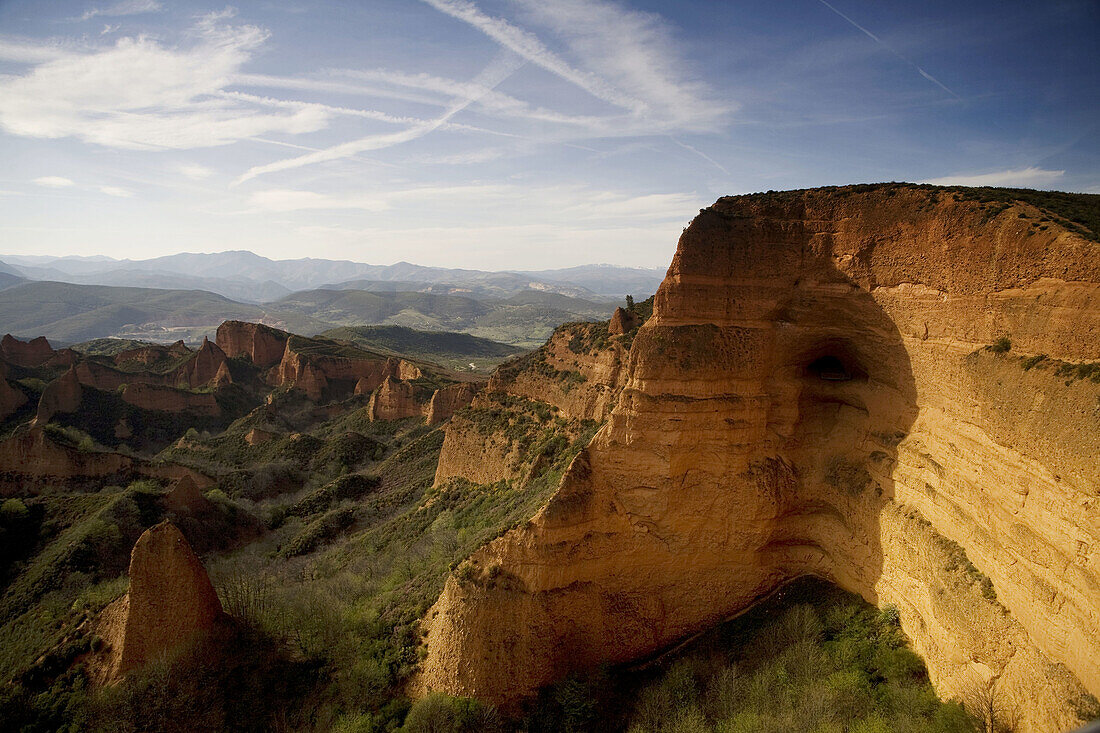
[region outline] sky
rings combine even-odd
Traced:
[[[175,253],[247,249],[274,259],[306,257],[488,269],[539,269],[597,263],[666,268],[681,232],[698,210],[724,194],[894,180],[1100,192],[1100,4],[1094,0],[900,2],[841,0],[626,2],[607,0],[381,0],[244,2],[232,5],[162,0],[0,1],[0,254],[108,256],[137,259]]]

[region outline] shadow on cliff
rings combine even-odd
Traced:
[[[824,578],[877,604],[877,584],[884,566],[882,512],[895,497],[893,474],[898,461],[898,446],[907,436],[917,415],[916,388],[908,354],[897,326],[864,284],[838,268],[831,248],[815,251],[808,246],[803,268],[810,270],[809,277],[800,277],[773,314],[775,359],[768,383],[772,404],[767,432],[775,448],[765,461],[778,507],[770,538],[761,550],[764,562],[774,567],[780,583],[808,574]]]

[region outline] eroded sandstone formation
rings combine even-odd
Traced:
[[[107,607],[101,616],[99,631],[106,644],[107,659],[99,676],[101,682],[114,680],[150,662],[179,652],[212,632],[223,615],[221,604],[204,568],[180,531],[170,522],[165,521],[143,532],[132,551],[129,569],[130,582],[127,594]]]
[[[45,337],[40,336],[24,343],[7,333],[0,341],[0,357],[12,364],[25,367],[36,367],[46,363],[56,354]]]
[[[481,385],[476,383],[468,382],[462,382],[437,389],[433,393],[427,408],[426,421],[428,425],[436,425],[452,417],[458,410],[471,404]]]
[[[454,575],[426,619],[428,652],[419,686],[508,703],[577,668],[644,657],[743,609],[779,584],[808,572],[827,578],[875,603],[897,605],[903,625],[942,695],[949,698],[979,678],[1015,704],[1024,730],[1063,730],[1076,724],[1073,697],[1100,686],[1100,389],[1093,382],[1064,380],[1048,369],[1025,371],[1017,355],[1042,354],[1069,362],[1100,359],[1100,245],[1058,224],[1036,225],[1047,214],[1025,204],[985,205],[928,188],[885,186],[725,198],[700,214],[682,236],[650,319],[635,336],[619,397],[608,422],[570,467],[553,499],[527,524],[482,548]],[[1010,356],[982,350],[1004,334],[1011,338]]]
[[[262,324],[237,321],[225,321],[218,328],[216,334],[216,345],[230,357],[238,357],[247,356],[257,367],[266,368],[276,365],[283,357],[289,334]]]

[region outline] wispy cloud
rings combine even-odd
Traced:
[[[193,163],[184,163],[177,166],[178,172],[185,177],[192,180],[200,180],[208,178],[214,175],[215,171],[209,167]]]
[[[323,129],[332,114],[322,109],[310,106],[278,113],[256,111],[256,105],[219,96],[226,79],[236,73],[268,36],[266,31],[253,25],[227,25],[225,12],[202,17],[191,32],[197,41],[189,48],[170,48],[146,37],[120,39],[114,46],[89,53],[69,53],[41,63],[25,75],[0,79],[0,128],[16,135],[41,138],[73,137],[108,147],[135,149],[181,149],[222,145],[257,135],[274,132],[301,133]]]
[[[455,115],[475,101],[477,97],[466,96],[455,103],[437,118],[415,124],[399,132],[368,136],[293,158],[286,159],[251,168],[234,181],[235,186],[261,175],[349,157],[364,152],[392,147],[424,136],[439,128]],[[491,90],[509,76],[522,65],[522,60],[512,54],[503,54],[496,57],[475,79],[475,87]]]
[[[122,0],[106,7],[94,7],[85,12],[80,19],[86,21],[98,16],[115,17],[162,11],[163,7],[157,0]]]
[[[985,173],[971,174],[958,174],[922,181],[934,185],[993,186],[1020,187],[1031,187],[1038,188],[1053,184],[1064,176],[1065,170],[1047,170],[1036,167],[1029,167],[1021,169],[1012,169]]]
[[[121,198],[128,198],[133,196],[133,192],[128,189],[116,186],[103,185],[98,187],[98,190],[102,193],[111,196]]]
[[[71,187],[75,185],[75,182],[68,178],[57,176],[43,176],[32,180],[37,185],[45,187],[58,188]]]

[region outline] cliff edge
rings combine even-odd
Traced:
[[[683,233],[650,317],[632,341],[623,386],[608,421],[566,473],[557,492],[532,520],[477,551],[451,578],[425,619],[427,652],[418,686],[507,704],[576,669],[643,658],[742,610],[778,585],[805,574],[818,575],[881,605],[893,604],[940,694],[949,698],[975,685],[987,686],[1018,713],[1021,730],[1064,730],[1077,724],[1075,701],[1100,687],[1100,384],[1071,376],[1078,365],[1100,360],[1100,247],[1074,225],[1019,199],[984,203],[962,192],[900,184],[727,197],[702,212]]]

